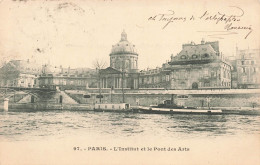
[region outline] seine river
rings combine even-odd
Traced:
[[[176,114],[172,115],[168,114],[148,114],[126,113],[92,112],[94,111],[51,111],[23,112],[6,112],[0,111],[0,139],[6,141],[28,141],[52,138],[61,139],[71,136],[92,137],[98,137],[118,139],[134,138],[155,137],[158,139],[183,139],[224,137],[228,136],[253,135],[259,134],[260,122],[260,116],[246,115],[184,115]]]

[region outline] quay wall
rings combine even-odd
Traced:
[[[247,92],[249,93],[244,92],[230,93],[221,94],[211,93],[205,94],[204,92],[200,93],[182,94],[169,94],[171,93],[166,94],[146,93],[139,93],[129,92],[124,94],[125,102],[129,103],[134,106],[138,105],[147,106],[152,105],[156,105],[161,103],[165,100],[170,100],[173,96],[174,103],[180,105],[187,106],[204,107],[208,106],[208,101],[210,107],[260,107],[260,94],[257,90],[257,92]],[[69,95],[80,103],[89,104],[99,103],[100,99],[95,97],[100,93],[92,93],[84,91],[66,91]],[[102,93],[103,97],[101,100],[102,103],[108,103],[112,102],[117,103],[121,103],[123,99],[122,93],[115,93],[109,92],[111,93]],[[84,95],[89,95],[91,98],[84,98]]]
[[[250,89],[244,90],[238,89],[240,90],[125,90],[124,98],[126,103],[130,103],[132,107],[133,106],[141,105],[144,106],[154,105],[162,103],[165,100],[170,100],[173,96],[174,103],[179,105],[188,106],[200,107],[204,107],[208,106],[208,99],[209,101],[209,106],[212,107],[260,107],[260,89],[248,90]],[[39,99],[37,99],[35,103],[31,103],[30,97],[22,93],[17,93],[14,98],[12,97],[9,98],[9,108],[14,109],[31,109],[35,110],[62,109],[78,109],[74,107],[77,107],[82,110],[89,109],[93,109],[93,105],[100,102],[103,103],[121,103],[123,100],[122,90],[118,90],[102,89],[101,92],[103,97],[102,99],[96,98],[99,93],[98,89],[91,89],[86,90],[71,90],[59,91],[51,95],[45,94],[40,94],[46,96]],[[59,96],[63,96],[62,107],[59,101]],[[87,94],[90,98],[86,98]]]
[[[86,111],[93,110],[94,106],[93,105],[85,104],[59,104],[47,103],[49,104],[43,103],[10,103],[8,107],[10,111],[15,110],[17,111],[22,110],[29,111],[33,110],[37,111],[48,110],[84,110]]]

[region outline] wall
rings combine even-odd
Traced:
[[[209,97],[210,101],[210,103],[209,103],[211,107],[252,107],[254,103],[256,107],[257,102],[259,107],[260,105],[260,94],[198,94],[200,95],[195,94],[191,94],[189,95],[184,95],[184,96],[188,96],[188,98],[177,98],[182,96],[183,95],[175,95],[174,98],[174,103],[185,106],[194,106],[196,107],[207,106],[207,97]],[[146,106],[159,104],[163,102],[163,100],[170,100],[172,96],[170,95],[172,94],[125,94],[125,102],[129,103],[133,106],[134,105],[142,105]],[[77,94],[73,93],[75,94],[69,94],[76,98],[82,103],[88,103],[90,104],[99,103],[99,99],[95,97],[98,94],[90,94],[92,98],[83,98],[83,94]],[[123,102],[122,101],[122,94],[118,94],[112,93],[112,102],[117,103]],[[101,99],[102,103],[107,103],[111,102],[111,94],[107,93],[108,94],[103,94],[104,98]]]

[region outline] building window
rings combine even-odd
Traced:
[[[209,82],[205,82],[204,85],[204,87],[210,87],[210,83]]]
[[[187,58],[184,54],[183,56],[182,54],[181,59],[186,59]]]
[[[245,73],[245,68],[243,66],[242,70],[242,73]]]
[[[170,79],[170,75],[166,75],[166,81],[169,81]]]
[[[206,58],[210,57],[208,56],[210,55],[206,53],[201,57]]]
[[[252,66],[254,63],[254,61],[251,61]]]
[[[241,65],[244,65],[244,61],[241,61]]]
[[[192,55],[192,59],[194,59],[198,58],[198,56],[194,54]]]
[[[242,83],[245,83],[247,81],[247,77],[245,76],[243,76],[242,79]]]
[[[216,76],[216,72],[214,71],[211,72],[211,77],[215,77]]]
[[[204,76],[208,76],[209,72],[209,70],[208,69],[204,69]]]

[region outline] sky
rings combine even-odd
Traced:
[[[102,0],[98,1],[82,0],[22,0],[18,1],[4,0],[0,0],[0,64],[15,59],[25,59],[36,58],[39,64],[49,63],[56,66],[60,65],[73,68],[80,67],[94,68],[93,62],[97,60],[105,61],[109,67],[109,55],[113,45],[120,41],[121,33],[124,29],[128,36],[128,41],[135,45],[139,55],[139,69],[153,68],[159,67],[168,60],[169,61],[171,55],[175,55],[180,52],[182,48],[182,44],[191,42],[200,43],[202,38],[206,41],[219,41],[220,47],[220,51],[226,56],[230,56],[235,55],[235,50],[236,46],[240,49],[260,49],[260,19],[258,19],[260,14],[260,4],[259,0],[240,1],[239,0],[233,1],[184,1],[150,1],[138,0],[128,1]],[[230,18],[232,21],[224,20],[219,22],[208,18],[216,15],[218,18],[224,14],[226,19]],[[171,17],[173,22],[168,22]]]

